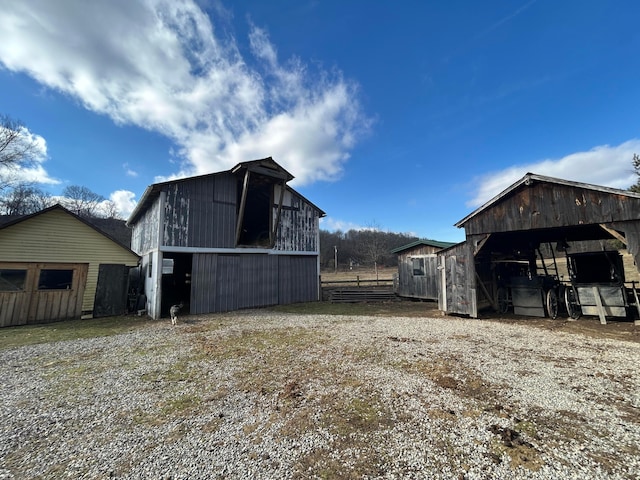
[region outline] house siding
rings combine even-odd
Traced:
[[[51,210],[19,223],[4,228],[0,234],[0,262],[14,262],[80,264],[89,264],[82,304],[82,311],[92,311],[96,289],[100,264],[121,264],[134,267],[138,264],[138,257],[132,252],[109,239],[63,210]]]

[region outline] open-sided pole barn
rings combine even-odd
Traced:
[[[576,182],[527,173],[524,177],[455,224],[459,228],[465,228],[465,241],[439,253],[441,282],[439,308],[444,312],[477,317],[479,310],[485,307],[500,308],[497,275],[501,262],[535,262],[540,248],[545,245],[550,255],[564,255],[580,242],[598,240],[620,240],[635,260],[636,269],[640,258],[640,195],[629,191]],[[602,319],[607,311],[605,304],[599,310]]]

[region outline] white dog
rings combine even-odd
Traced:
[[[177,324],[178,317],[177,316],[180,310],[183,306],[183,305],[182,301],[180,304],[174,305],[171,307],[169,312],[170,314],[172,326]]]

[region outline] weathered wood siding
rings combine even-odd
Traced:
[[[414,298],[433,300],[437,300],[438,296],[437,285],[437,279],[439,274],[437,254],[419,255],[405,256],[402,260],[399,256],[399,269],[397,294],[400,296]],[[420,275],[414,274],[413,263],[413,259],[421,259],[424,264],[424,274]]]
[[[44,323],[81,317],[88,268],[88,264],[38,263],[0,262],[0,269],[25,270],[26,274],[24,289],[20,291],[0,291],[0,327]],[[40,274],[43,269],[73,270],[72,282],[69,288],[40,290],[38,285]]]
[[[237,216],[237,178],[230,174],[219,174],[219,175],[199,177],[167,185],[163,216],[163,246],[186,247],[234,248]]]
[[[626,221],[637,220],[640,216],[640,200],[632,197],[571,186],[535,182],[529,186],[519,190],[468,220],[464,226],[467,235],[486,233],[598,224],[616,221]]]
[[[400,296],[414,298],[433,300],[438,300],[437,280],[440,273],[438,269],[438,260],[436,254],[439,248],[427,245],[420,245],[398,253],[398,285],[396,293]],[[424,266],[424,275],[415,275],[413,267],[413,258],[419,258],[423,260]]]
[[[0,230],[0,262],[58,263],[73,264],[85,263],[89,265],[82,300],[82,312],[90,312],[93,310],[100,263],[119,264],[135,267],[138,263],[138,258],[133,252],[111,240],[77,218],[61,209],[53,209]]]
[[[447,313],[466,315],[477,318],[476,278],[475,280],[474,257],[467,241],[438,253],[441,274],[439,278],[438,293],[439,291],[438,304],[440,310]]]
[[[640,272],[640,212],[638,215],[638,220],[623,222],[616,222],[611,225],[613,228],[624,233],[625,239],[627,243],[627,251],[633,256],[636,267]]]
[[[160,226],[160,198],[157,198],[153,204],[145,211],[132,227],[131,249],[135,252],[141,255],[146,255],[151,251],[158,248],[159,244],[158,234]]]
[[[305,251],[314,252],[319,251],[319,220],[320,212],[301,197],[290,190],[286,190],[283,201],[283,205],[280,216],[280,221],[276,238],[275,249],[285,251]],[[279,200],[280,190],[281,186],[276,186],[274,195],[276,204],[273,209],[273,218],[272,223],[276,221],[277,215],[277,203]]]
[[[190,312],[194,314],[229,311],[245,308],[249,308],[306,301],[318,300],[318,283],[315,257],[257,254],[247,254],[238,255],[216,254],[193,254]]]

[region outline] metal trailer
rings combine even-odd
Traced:
[[[590,252],[567,254],[567,268],[571,284],[564,289],[564,300],[568,314],[572,319],[577,319],[582,315],[588,315],[599,316],[601,323],[606,324],[606,317],[627,317],[629,313],[629,306],[638,306],[638,294],[634,283],[629,291],[625,285],[624,267],[622,257],[618,251],[600,251],[598,252]]]

